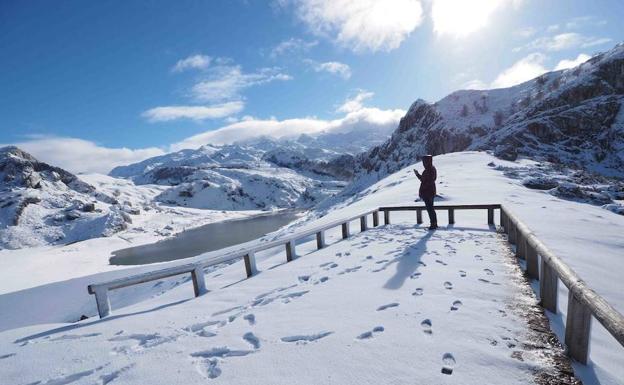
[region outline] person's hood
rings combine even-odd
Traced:
[[[424,168],[427,169],[431,168],[433,165],[432,160],[433,156],[431,155],[426,155],[422,157],[422,160]]]

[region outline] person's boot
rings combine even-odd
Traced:
[[[428,229],[431,230],[436,230],[438,228],[437,224],[434,223],[430,225]]]

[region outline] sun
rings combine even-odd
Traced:
[[[434,25],[434,31],[439,34],[446,34],[453,35],[457,37],[463,37],[472,33],[486,26],[488,23],[493,12],[499,7],[509,1],[503,0],[433,0],[432,7],[432,17]]]

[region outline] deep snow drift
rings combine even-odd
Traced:
[[[84,278],[98,267],[92,264],[85,273],[77,263],[71,273],[50,272],[60,278],[51,286],[18,291],[31,285],[22,279],[31,272],[43,278],[44,262],[32,269],[33,259],[12,258],[17,251],[3,251],[12,261],[10,270],[2,266],[2,286],[11,287],[0,296],[0,309],[20,305],[15,314],[0,313],[0,348],[4,359],[0,360],[0,375],[20,383],[76,380],[76,384],[114,380],[120,383],[168,382],[203,383],[214,376],[214,382],[255,383],[260,379],[300,383],[386,383],[394,379],[401,382],[446,383],[534,383],[533,370],[552,368],[543,356],[557,351],[547,346],[541,355],[526,350],[529,335],[525,320],[513,305],[535,301],[523,292],[503,241],[487,227],[485,213],[456,213],[457,226],[430,234],[415,226],[414,218],[395,218],[393,226],[377,228],[312,254],[313,242],[300,245],[297,251],[304,257],[286,265],[282,249],[260,255],[260,275],[246,281],[240,262],[209,272],[206,278],[211,293],[194,300],[188,276],[113,292],[113,316],[101,322],[89,319],[75,324],[42,324],[54,322],[38,304],[51,303],[65,312],[80,310],[91,316],[95,314],[95,301],[86,294],[86,284],[124,273],[123,269]],[[586,282],[620,311],[624,308],[621,279],[624,217],[599,208],[524,187],[521,180],[508,178],[503,169],[535,165],[532,161],[504,162],[484,153],[455,153],[434,158],[439,174],[438,186],[445,203],[502,203],[508,205],[557,254],[563,258]],[[331,202],[273,237],[385,205],[412,204],[418,187],[410,166],[378,182],[348,200]],[[618,384],[624,376],[621,347],[594,321],[589,367],[574,366],[586,383]],[[560,314],[550,317],[556,331],[565,320],[566,290],[560,287]],[[81,260],[75,252],[60,258],[66,246],[46,251],[69,264]],[[444,366],[453,368],[452,375],[441,373]],[[130,305],[151,296],[149,300]]]

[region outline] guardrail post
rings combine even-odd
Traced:
[[[417,224],[421,224],[423,223],[422,214],[422,210],[418,209],[416,211],[417,220]]]
[[[567,354],[574,359],[582,364],[586,364],[588,356],[591,319],[591,311],[579,301],[577,300],[572,291],[569,291],[568,301],[567,318],[565,329],[565,343],[567,347]]]
[[[525,259],[525,254],[526,240],[522,232],[518,231],[516,227],[516,247],[515,254],[517,258],[521,259]]]
[[[101,318],[107,317],[111,311],[111,307],[107,288],[101,288],[97,287],[94,289],[94,293],[99,316]]]
[[[193,282],[193,286],[195,297],[199,296],[206,293],[207,291],[205,284],[204,272],[202,267],[196,267],[191,273],[192,280]]]
[[[494,225],[494,209],[492,208],[488,208],[488,224]]]
[[[542,257],[540,284],[540,292],[541,306],[555,314],[557,313],[557,300],[558,278],[555,272],[546,261]]]
[[[256,264],[255,253],[251,251],[244,256],[244,260],[247,277],[252,277],[252,276],[257,274],[257,268]]]
[[[454,209],[448,209],[448,220],[449,224],[454,224],[455,222],[454,213]]]
[[[509,229],[508,230],[508,240],[510,244],[516,244],[516,227],[512,220],[508,218]]]
[[[316,235],[317,249],[321,249],[325,247],[325,236],[324,231],[320,231],[316,233]]]
[[[373,226],[375,227],[379,226],[379,213],[378,211],[374,211],[373,214]]]
[[[346,223],[342,223],[341,228],[342,226],[342,239],[347,239],[350,235],[350,231],[349,226],[350,228],[350,223],[348,222],[344,222]]]
[[[389,210],[385,210],[384,213],[384,223],[385,225],[389,225],[390,223],[390,212]]]
[[[287,262],[289,262],[295,259],[296,257],[295,241],[294,240],[290,240],[285,244],[286,252]]]
[[[528,276],[533,279],[539,279],[539,274],[538,255],[534,247],[527,241],[525,243],[526,248],[525,252],[527,271]]]
[[[499,208],[500,221],[500,225],[503,230],[506,231],[507,227],[506,220],[506,216],[502,207],[502,205],[500,209]]]
[[[360,217],[360,229],[363,233],[367,228],[367,219],[366,215]]]

